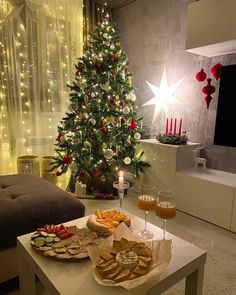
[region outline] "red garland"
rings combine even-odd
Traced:
[[[130,125],[128,127],[129,129],[134,130],[137,128],[137,125],[134,119],[132,119]]]
[[[63,158],[63,163],[67,165],[70,165],[72,162],[72,157],[69,155],[65,155]]]

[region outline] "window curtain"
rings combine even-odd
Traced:
[[[45,156],[54,154],[54,145],[57,132],[57,127],[68,108],[69,98],[67,83],[73,80],[75,70],[74,65],[78,57],[82,55],[83,45],[83,0],[0,0],[0,174],[10,174],[16,172],[16,160],[18,156],[29,155]]]
[[[84,47],[86,47],[88,43],[89,37],[89,33],[93,31],[97,23],[100,22],[103,16],[103,12],[104,6],[95,2],[96,1],[88,0],[84,0],[83,3],[83,12],[84,16],[83,23],[83,33]],[[111,7],[106,7],[106,11],[109,13],[111,21],[114,21],[114,11]]]

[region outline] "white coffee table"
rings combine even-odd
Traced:
[[[35,275],[37,276],[49,294],[72,295],[76,295],[80,294],[91,295],[109,294],[116,295],[132,295],[143,294],[142,288],[128,291],[120,287],[107,287],[99,285],[93,278],[90,268],[91,263],[89,259],[75,263],[55,261],[43,256],[38,253],[31,247],[30,242],[31,233],[17,237],[17,244],[19,265],[20,289],[22,295],[36,295],[36,284]],[[202,291],[204,274],[204,268],[206,260],[206,252],[199,248],[173,235],[167,233],[166,239],[172,239],[173,243],[172,255],[172,259],[167,269],[160,277],[155,286],[146,293],[149,295],[158,295],[165,291],[182,279],[186,277],[185,295],[201,295]],[[88,216],[65,223],[67,225],[76,225],[79,227],[85,227]],[[143,220],[131,214],[128,215],[132,218],[132,228],[143,228]],[[155,233],[155,238],[161,238],[163,233],[161,229],[151,224],[148,224],[149,228]]]

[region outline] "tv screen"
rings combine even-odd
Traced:
[[[217,112],[215,129],[214,142],[215,145],[220,145],[225,146],[236,147],[236,87],[236,65],[230,65],[228,66],[223,66],[221,72],[219,92]]]

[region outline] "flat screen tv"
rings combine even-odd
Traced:
[[[236,65],[231,65],[227,66],[223,66],[221,72],[219,92],[217,112],[215,129],[214,142],[215,145],[219,145],[232,147],[236,147]]]

